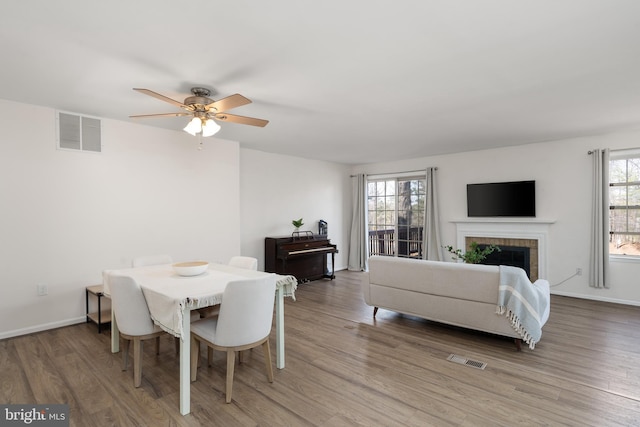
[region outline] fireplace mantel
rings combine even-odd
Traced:
[[[486,218],[469,218],[451,221],[452,223],[459,224],[491,223],[506,224],[544,224],[551,225],[557,221],[549,219],[533,218],[510,218],[488,217]]]
[[[547,278],[548,235],[549,229],[556,220],[552,220],[535,218],[470,218],[452,221],[456,225],[457,241],[456,243],[458,248],[466,248],[465,241],[467,237],[504,238],[513,239],[530,239],[538,241],[538,276],[542,278]]]

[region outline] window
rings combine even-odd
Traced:
[[[415,177],[411,178],[398,178],[370,179],[367,184],[368,214],[369,255],[383,255],[416,258],[422,258],[422,247],[425,201],[426,195],[425,190],[426,186],[424,178]]]
[[[610,224],[610,255],[623,255],[640,257],[640,150],[626,150],[611,153],[610,158],[609,190],[610,208],[609,220]]]

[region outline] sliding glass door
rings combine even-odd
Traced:
[[[367,184],[368,214],[369,255],[380,255],[418,258],[422,258],[422,251],[425,199],[425,179],[417,177],[409,178],[390,178],[369,180]]]

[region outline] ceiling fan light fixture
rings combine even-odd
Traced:
[[[202,122],[200,118],[199,117],[195,117],[182,129],[186,132],[194,136],[200,132],[202,131]]]
[[[200,87],[195,87],[191,89],[193,96],[187,97],[183,103],[147,89],[134,88],[134,90],[181,108],[185,112],[137,115],[129,116],[133,118],[162,117],[192,117],[188,124],[182,130],[194,136],[207,137],[215,134],[222,128],[213,119],[214,117],[219,120],[233,123],[263,127],[268,124],[268,120],[247,117],[226,113],[227,110],[250,104],[251,100],[239,94],[231,95],[215,101],[209,97],[211,90]]]
[[[213,119],[207,119],[206,121],[202,120],[202,136],[205,137],[211,136],[217,133],[221,128]]]

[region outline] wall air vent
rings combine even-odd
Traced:
[[[57,121],[57,145],[59,149],[77,150],[91,152],[101,152],[101,124],[100,119],[63,112],[57,112],[56,123]]]

